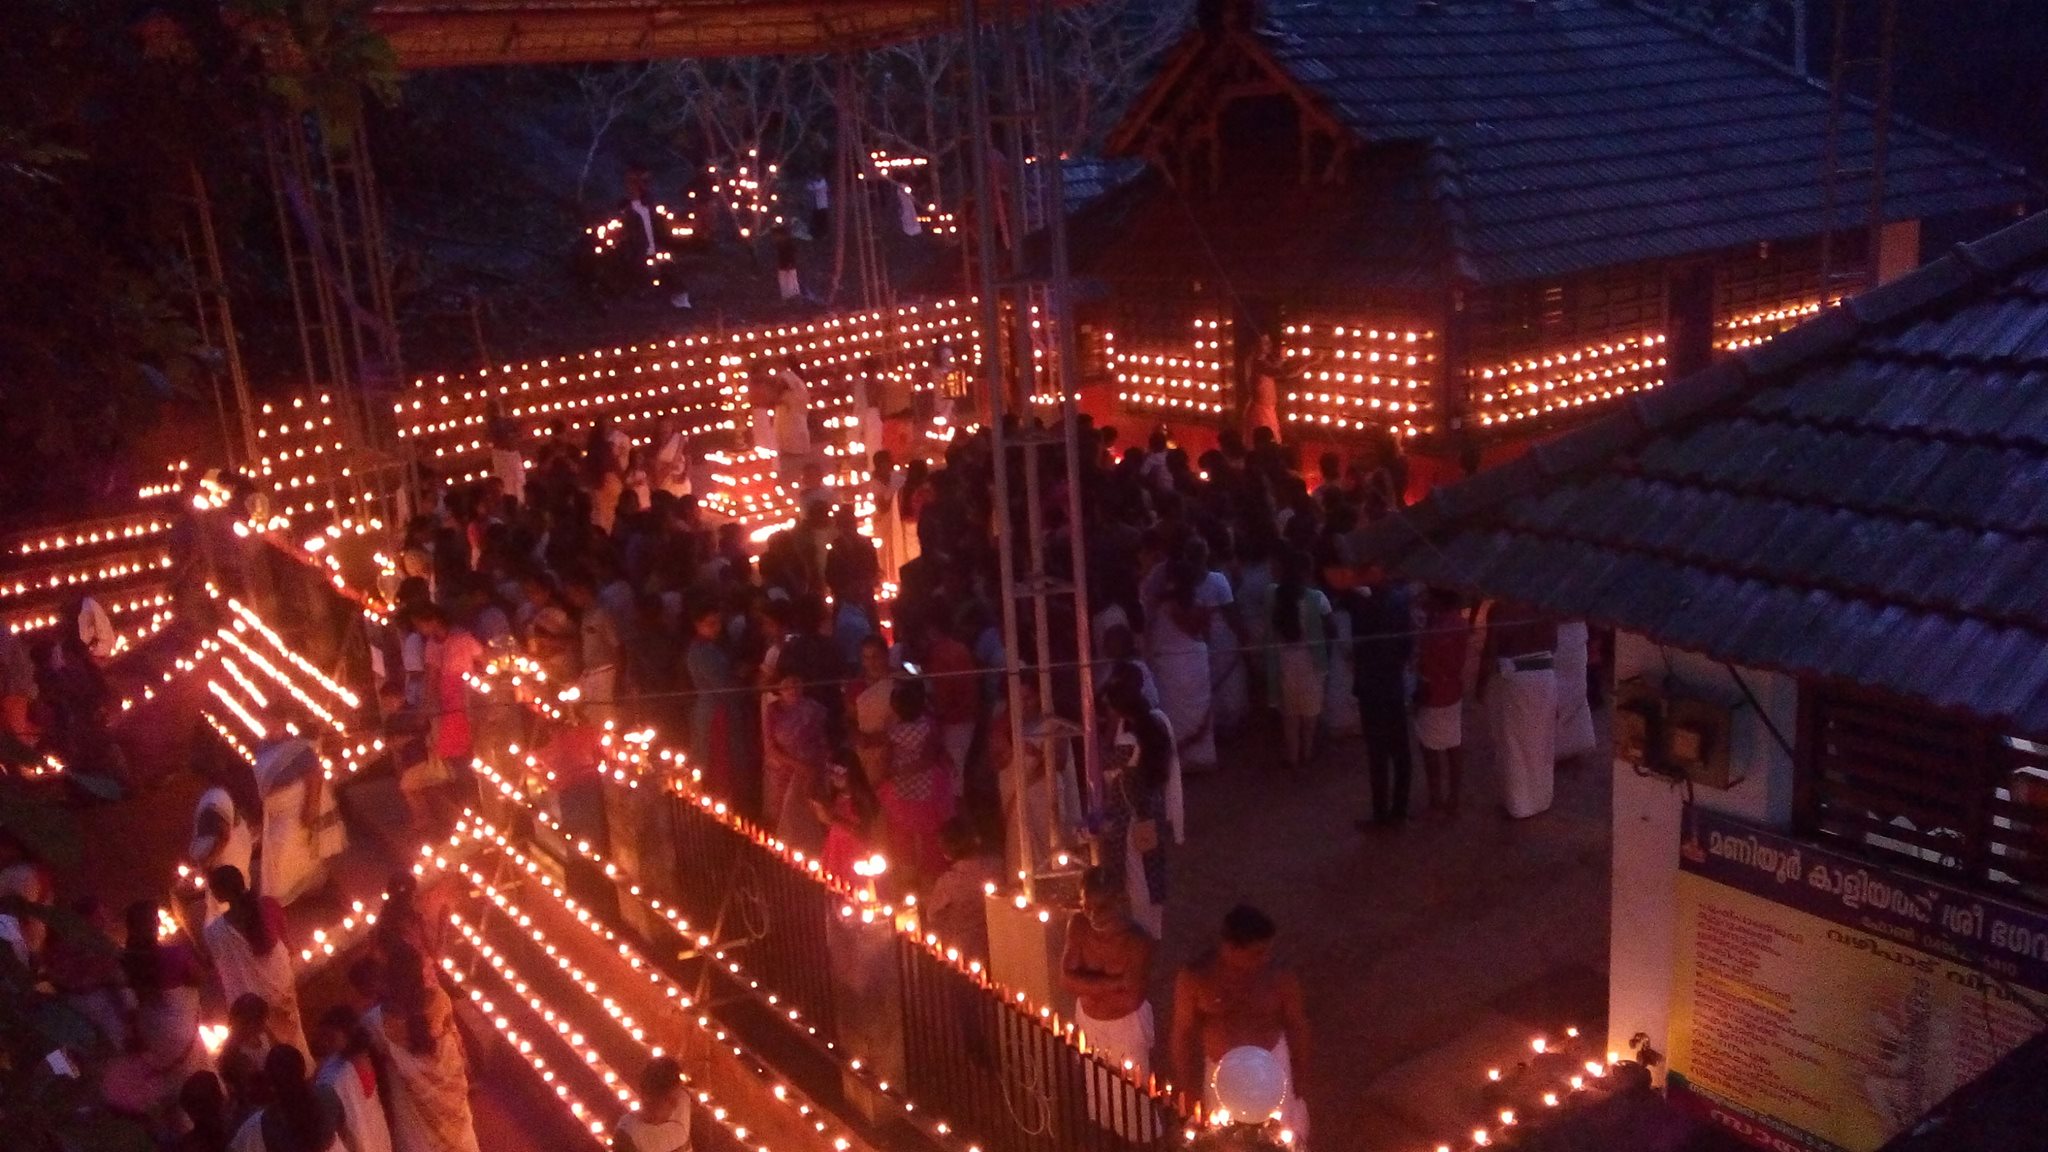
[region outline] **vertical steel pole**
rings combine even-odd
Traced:
[[[970,97],[970,164],[976,199],[976,237],[980,315],[980,375],[986,398],[994,472],[992,525],[996,535],[1005,651],[1005,683],[1012,750],[1023,746],[1023,720],[1017,705],[1020,668],[1015,553],[1010,511],[1001,324],[1000,287],[996,272],[995,206],[991,193],[988,148],[990,121],[986,78],[983,74],[982,24],[977,0],[962,0]],[[1035,898],[1035,879],[1027,866],[1022,877],[1026,899]]]
[[[1048,73],[1052,63],[1048,58],[1044,96],[1045,120],[1051,125],[1052,141],[1047,161],[1050,165],[1046,215],[1050,255],[1047,321],[1052,327],[1055,351],[1049,375],[1058,391],[1066,476],[1078,677],[1082,759],[1076,766],[1082,785],[1099,778],[1099,749],[1095,736],[1096,728],[1092,631],[1081,463],[1077,404],[1080,384],[1080,361],[1071,308],[1071,267],[1067,241],[1059,81]],[[1049,7],[1041,0],[1037,5],[1038,49],[1043,54],[1051,44]]]

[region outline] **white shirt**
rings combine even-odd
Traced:
[[[114,654],[118,636],[105,610],[92,597],[85,597],[82,602],[78,620],[79,636],[85,648],[95,660],[104,661]]]
[[[653,256],[658,250],[652,223],[652,213],[648,206],[637,199],[630,203],[629,207],[640,220],[646,244],[646,255]]]
[[[640,1112],[629,1113],[616,1124],[614,1147],[618,1152],[691,1152],[690,1110],[686,1103],[674,1117],[660,1121],[651,1121]]]

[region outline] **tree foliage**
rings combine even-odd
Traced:
[[[197,63],[151,58],[134,32],[136,9],[121,0],[20,0],[0,23],[0,216],[9,222],[0,235],[0,387],[0,468],[10,491],[33,497],[88,481],[81,462],[103,457],[119,444],[119,431],[178,393],[189,377],[194,336],[176,304],[176,222],[189,167],[219,125],[237,82],[229,65],[210,77]],[[224,43],[217,20],[193,39],[198,43]]]

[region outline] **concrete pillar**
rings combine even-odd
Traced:
[[[1617,761],[1614,767],[1610,964],[1609,1051],[1627,1053],[1631,1036],[1642,1032],[1659,1052],[1669,1052],[1667,1030],[1673,993],[1677,923],[1675,900],[1684,787],[1661,776],[1639,775],[1633,765]],[[1624,633],[1616,639],[1616,682],[1640,676],[1654,684],[1669,679],[1692,693],[1735,705],[1730,752],[1731,771],[1743,778],[1726,791],[1695,785],[1691,793],[1698,806],[1772,828],[1790,827],[1794,763],[1743,695],[1728,667],[1703,656],[1664,649],[1641,637]],[[1780,735],[1793,741],[1797,725],[1797,683],[1775,673],[1738,669]]]
[[[1876,270],[1875,283],[1884,284],[1896,279],[1919,266],[1920,260],[1920,222],[1914,219],[1886,223],[1882,226],[1876,257]]]

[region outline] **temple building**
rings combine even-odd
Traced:
[[[1090,382],[1114,389],[1118,407],[1176,422],[1235,422],[1246,404],[1245,378],[1262,336],[1272,338],[1283,437],[1343,439],[1343,434],[1389,428],[1416,448],[1451,455],[1551,431],[1796,324],[1854,286],[1891,279],[1919,264],[1923,222],[1972,236],[2009,219],[2040,190],[2020,172],[1957,140],[1893,117],[1883,138],[1881,227],[1868,228],[1875,118],[1868,104],[1833,105],[1826,85],[1630,0],[1228,0],[1210,4],[1108,141],[1110,156],[1144,159],[1145,172],[1076,214],[1071,229],[1075,273],[1097,290],[1082,314]],[[1836,233],[1824,285],[1821,232]],[[1824,173],[1833,122],[1836,164]]]

